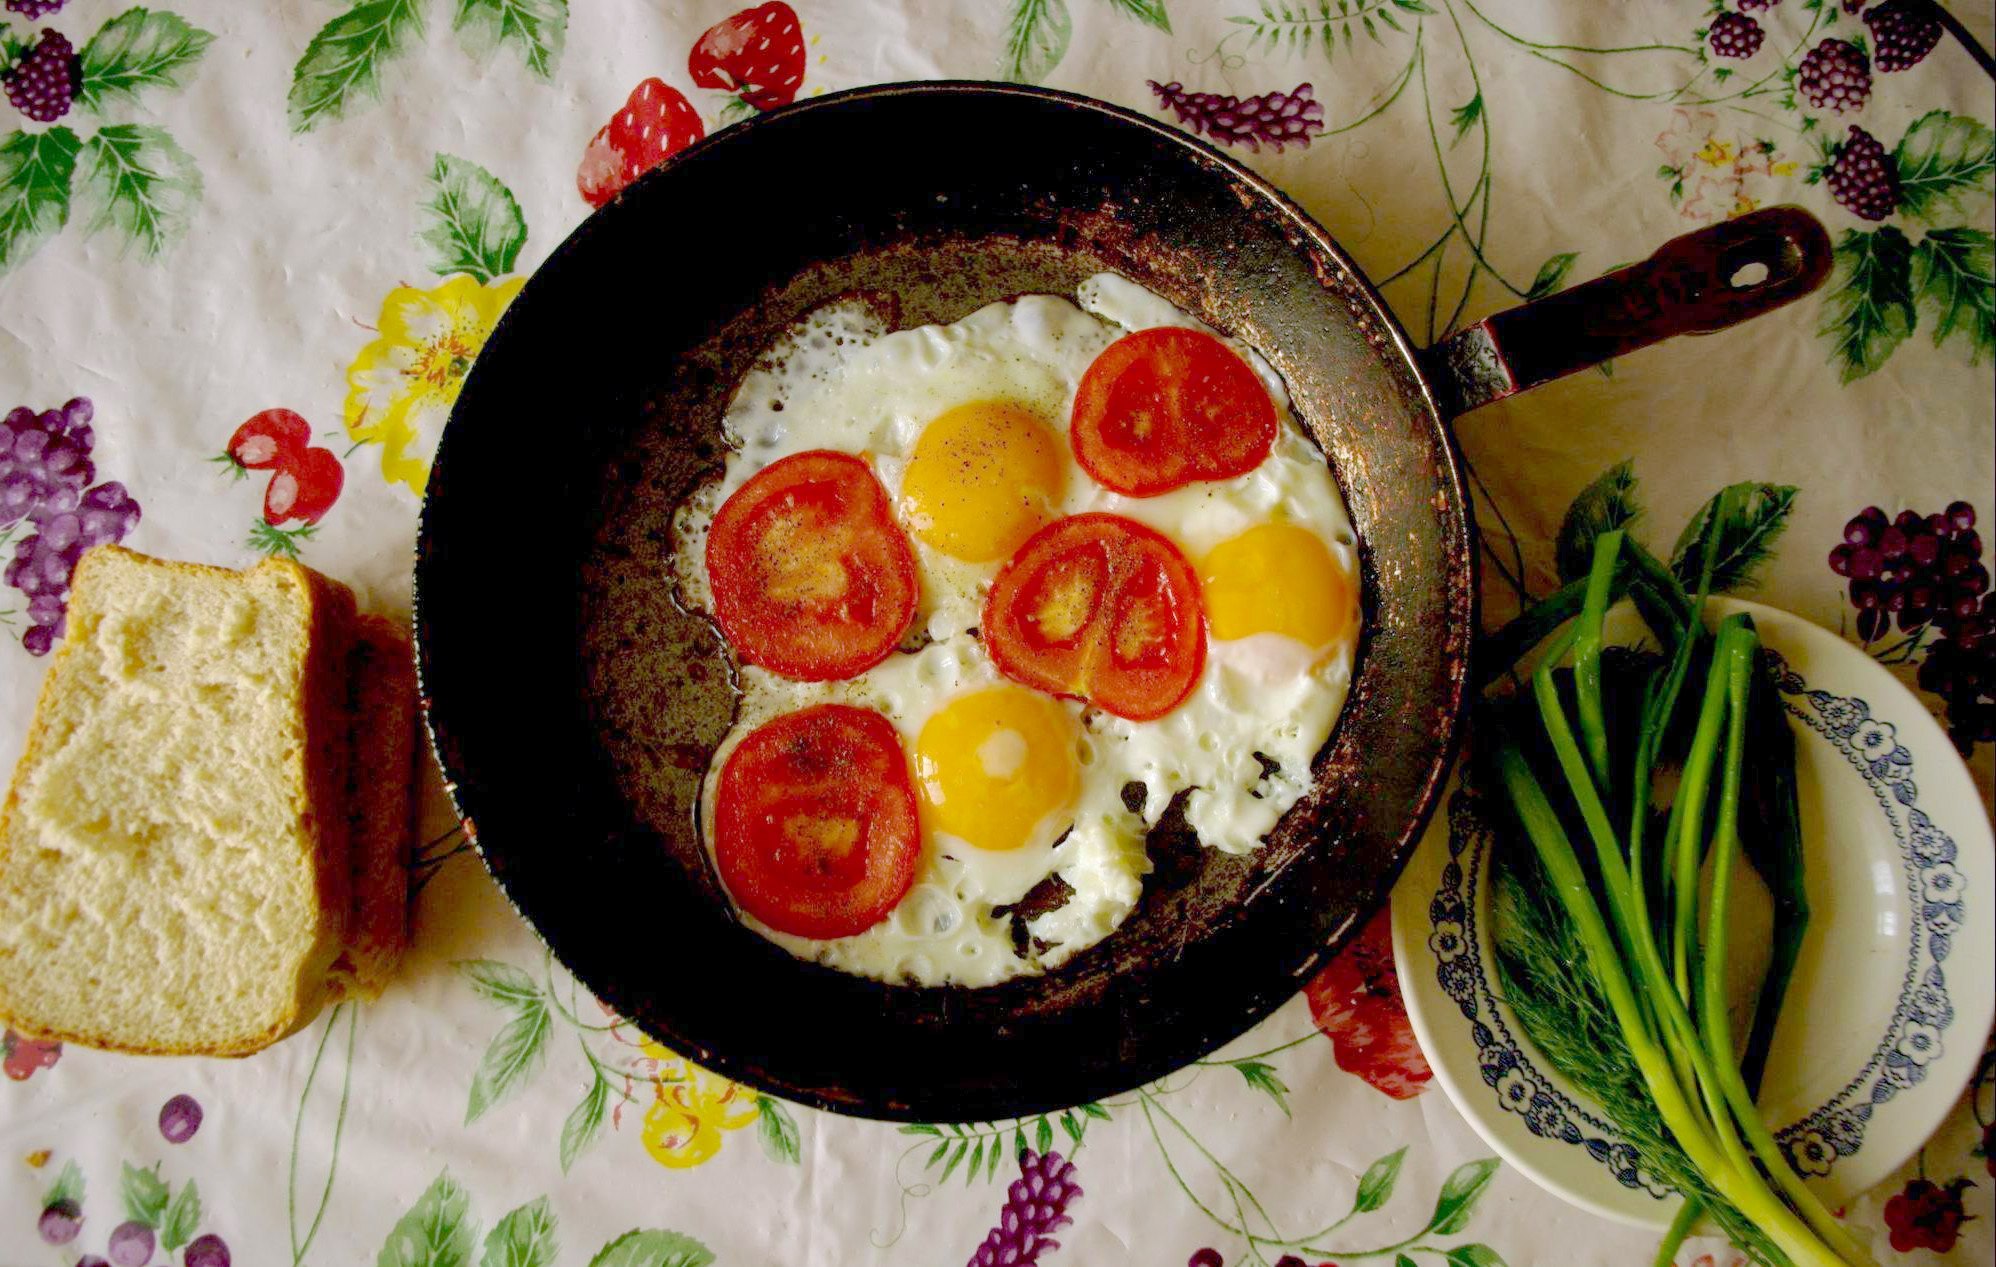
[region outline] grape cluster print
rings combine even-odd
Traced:
[[[1060,1246],[1052,1236],[1072,1222],[1066,1210],[1083,1192],[1074,1178],[1074,1165],[1056,1152],[1041,1153],[1028,1149],[1019,1154],[1020,1176],[1010,1184],[998,1221],[968,1261],[967,1267],[1035,1267],[1042,1255]]]
[[[1765,39],[1765,31],[1755,19],[1743,13],[1721,13],[1712,23],[1708,32],[1708,43],[1714,55],[1724,58],[1742,60],[1750,58],[1759,51]]]
[[[1223,146],[1241,145],[1256,153],[1264,142],[1278,153],[1291,143],[1307,148],[1313,135],[1323,132],[1323,105],[1313,99],[1313,86],[1306,81],[1287,93],[1274,91],[1248,98],[1205,92],[1187,92],[1177,80],[1163,85],[1154,80],[1147,82],[1163,107],[1170,108],[1181,124]]]
[[[0,134],[0,275],[21,264],[70,222],[73,212],[87,233],[111,232],[151,259],[184,237],[203,190],[197,163],[166,129],[154,125],[116,121],[115,116],[163,92],[180,90],[214,39],[172,12],[133,7],[107,20],[88,38],[54,28],[0,24],[0,83],[11,106],[29,126]],[[7,10],[32,24],[59,11],[62,0],[7,0]],[[73,126],[79,115],[96,123],[95,128]]]
[[[191,1178],[177,1188],[154,1167],[145,1168],[125,1163],[118,1183],[122,1217],[109,1231],[103,1243],[103,1254],[85,1253],[77,1261],[77,1267],[149,1267],[161,1251],[170,1267],[177,1254],[179,1267],[231,1267],[231,1252],[225,1240],[215,1232],[199,1233],[204,1211],[198,1185]],[[93,1220],[86,1204],[87,1185],[78,1163],[68,1160],[44,1194],[36,1231],[44,1243],[54,1246],[86,1242]],[[101,1217],[94,1221],[100,1229],[109,1220]]]
[[[1867,507],[1845,525],[1842,541],[1828,555],[1831,571],[1848,579],[1857,635],[1869,649],[1898,627],[1899,641],[1874,651],[1881,660],[1897,664],[1925,650],[1917,675],[1922,688],[1942,697],[1947,707],[1949,735],[1965,754],[1977,743],[1996,742],[1996,603],[1973,505],[1959,501],[1928,515],[1907,508],[1889,519],[1880,507]]]
[[[0,425],[0,543],[19,536],[3,579],[27,600],[28,625],[21,644],[33,655],[46,655],[65,630],[68,589],[82,554],[94,545],[121,542],[138,523],[142,509],[119,481],[92,483],[96,473],[92,460],[94,407],[89,399],[77,396],[58,407],[38,412],[24,405],[11,410]]]

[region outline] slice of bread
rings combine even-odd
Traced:
[[[311,1019],[326,991],[328,971],[343,944],[350,903],[347,790],[349,661],[356,617],[350,590],[292,562],[267,561],[246,572],[162,561],[110,545],[89,551],[76,572],[65,637],[44,682],[28,741],[0,818],[0,1014],[24,1034],[138,1053],[238,1055],[258,1050]]]
[[[352,654],[351,697],[354,721],[347,798],[351,839],[353,900],[345,948],[331,970],[333,990],[343,997],[377,998],[396,968],[409,939],[409,852],[414,828],[417,688],[410,644],[400,627],[380,616],[361,615]]]

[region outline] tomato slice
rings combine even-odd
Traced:
[[[851,677],[881,662],[907,632],[916,610],[919,583],[910,544],[894,518],[888,497],[864,460],[851,454],[822,450],[795,454],[768,465],[732,494],[714,517],[706,552],[717,622],[742,659],[790,678],[815,682]]]
[[[741,908],[776,931],[818,940],[858,934],[880,921],[897,905],[914,881],[921,852],[917,808],[904,751],[894,726],[878,712],[841,704],[822,704],[777,717],[747,735],[724,762],[717,788],[715,856],[728,891]]]
[[[1200,480],[1225,480],[1251,471],[1269,456],[1278,428],[1273,402],[1255,372],[1221,340],[1204,332],[1174,326],[1136,331],[1116,341],[1090,364],[1079,385],[1071,416],[1071,442],[1077,462],[1104,487],[1129,496],[1154,496]]]
[[[1085,699],[1111,713],[1134,721],[1149,721],[1170,712],[1190,693],[1204,665],[1205,623],[1195,573],[1179,549],[1156,530],[1118,515],[1091,513],[1060,519],[1029,538],[997,574],[983,610],[982,633],[994,663],[1009,678],[1049,693]]]

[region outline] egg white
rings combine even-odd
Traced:
[[[916,885],[887,919],[858,936],[822,941],[776,934],[744,914],[745,923],[801,957],[881,980],[980,986],[1051,968],[1112,932],[1137,904],[1149,866],[1143,840],[1177,795],[1184,792],[1186,821],[1210,848],[1250,852],[1309,785],[1311,763],[1329,737],[1348,688],[1358,634],[1355,623],[1330,647],[1306,647],[1278,633],[1208,642],[1205,670],[1187,701],[1157,722],[1133,722],[1066,700],[1080,724],[1080,797],[1067,835],[1004,852],[981,850],[927,829]],[[766,465],[792,453],[827,448],[865,455],[893,501],[922,428],[950,408],[983,400],[1006,400],[1033,410],[1058,438],[1069,472],[1057,513],[1111,512],[1144,522],[1175,540],[1195,565],[1210,549],[1256,525],[1278,518],[1315,532],[1348,577],[1359,573],[1355,534],[1324,457],[1301,428],[1279,374],[1245,343],[1227,339],[1267,386],[1282,423],[1269,460],[1232,480],[1196,483],[1155,498],[1128,498],[1101,488],[1073,463],[1066,432],[1076,389],[1089,364],[1113,341],[1132,330],[1161,326],[1211,329],[1125,278],[1103,273],[1081,283],[1076,299],[1036,294],[986,306],[953,323],[889,332],[875,312],[857,301],[816,310],[781,338],[745,377],[723,420],[732,451],[720,478],[702,489],[676,515],[672,575],[684,603],[711,608],[704,558],[706,531],[721,502]],[[922,581],[913,645],[857,679],[831,683],[795,683],[748,665],[740,670],[741,712],[708,769],[702,831],[712,847],[712,784],[739,739],[772,716],[823,701],[874,707],[893,722],[910,752],[924,722],[953,697],[1002,681],[975,635],[985,593],[1003,561],[975,564],[953,559],[911,537]],[[1064,905],[1031,921],[1026,953],[1015,952],[1008,918],[997,913],[1052,873],[1073,891]],[[1125,783],[1142,784],[1142,806],[1133,813],[1121,797]]]

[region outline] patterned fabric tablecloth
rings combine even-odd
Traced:
[[[1724,336],[1677,341],[1467,417],[1457,431],[1476,473],[1492,622],[1555,583],[1553,540],[1575,494],[1627,458],[1654,549],[1723,483],[1770,481],[1732,581],[1868,646],[1955,727],[1988,805],[1990,687],[1968,682],[1976,653],[1922,612],[1874,614],[1876,560],[1827,562],[1858,511],[1996,510],[1996,257],[1991,80],[1923,0],[1657,0],[1639,5],[1510,0],[771,0],[333,0],[256,5],[190,0],[4,0],[5,119],[0,121],[0,380],[11,408],[0,443],[0,532],[12,554],[0,600],[0,762],[12,764],[81,547],[118,537],[152,554],[240,565],[281,552],[352,582],[373,607],[407,612],[410,544],[430,453],[470,361],[524,277],[597,202],[668,151],[788,99],[884,80],[954,77],[1023,79],[1093,94],[1207,134],[1288,190],[1351,250],[1419,341],[1642,256],[1673,234],[1766,204],[1800,202],[1831,228],[1838,268],[1823,294]],[[1149,1087],[1062,1115],[959,1129],[862,1123],[776,1102],[693,1067],[603,1011],[543,952],[462,844],[432,787],[412,960],[378,1004],[339,1006],[272,1051],[238,1062],[132,1059],[8,1038],[0,1105],[0,1262],[419,1267],[952,1265],[1015,1241],[1023,1264],[1589,1264],[1647,1263],[1655,1238],[1572,1210],[1499,1162],[1435,1090],[1400,1008],[1383,917],[1303,994],[1229,1049]],[[1996,1073],[1987,1059],[1977,1085],[1921,1155],[1849,1212],[1885,1262],[1990,1262],[1996,1165],[1987,1157]],[[280,470],[246,470],[223,454],[250,419],[309,437],[308,454]],[[1937,605],[1989,564],[1979,538],[1957,532]],[[1952,5],[1967,32],[1991,42],[1989,0]],[[1734,1250],[1694,1240],[1680,1264],[1733,1267]],[[669,295],[606,296],[639,321]]]

